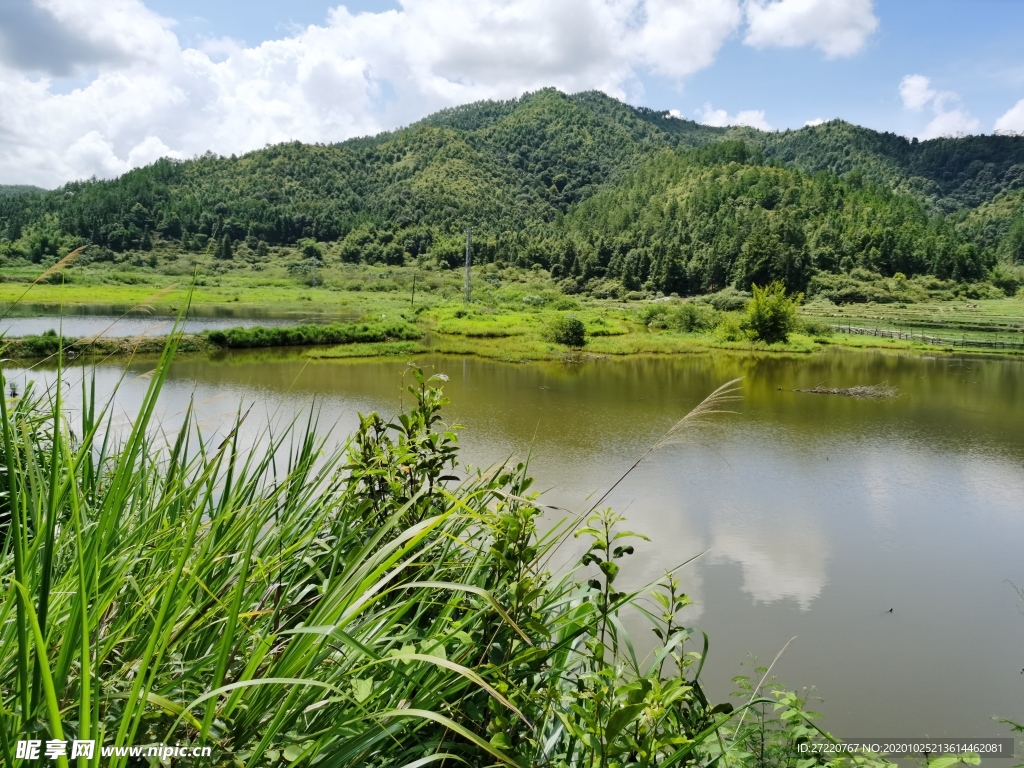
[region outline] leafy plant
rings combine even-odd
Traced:
[[[553,341],[573,349],[581,349],[586,343],[586,327],[582,320],[574,315],[557,315],[550,321],[550,335]]]
[[[747,306],[746,315],[743,321],[745,328],[752,338],[769,344],[787,341],[789,334],[797,327],[797,318],[796,311],[802,299],[802,294],[787,295],[785,287],[780,281],[776,281],[765,287],[752,286],[753,297]]]

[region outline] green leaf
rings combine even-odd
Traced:
[[[927,764],[928,768],[949,768],[959,764],[972,765],[976,765],[980,764],[980,759],[978,755],[971,753],[965,753],[960,755],[943,756],[929,760]]]
[[[609,719],[605,732],[605,736],[607,744],[612,744],[622,730],[630,724],[644,711],[644,704],[633,704],[624,706],[613,712]]]
[[[372,695],[373,689],[373,679],[353,679],[351,682],[353,690],[353,694],[357,702],[361,704],[367,700]]]

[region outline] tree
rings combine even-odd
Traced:
[[[233,251],[231,241],[229,235],[224,235],[219,242],[215,252],[215,258],[222,260],[229,260],[233,258]]]
[[[306,241],[303,246],[302,251],[303,258],[310,261],[318,262],[322,262],[324,258],[323,251],[317,243],[313,241]]]
[[[802,299],[804,294],[787,295],[784,284],[780,281],[776,281],[765,287],[752,286],[753,296],[747,306],[743,327],[753,339],[768,343],[785,342],[796,325],[796,310]]]

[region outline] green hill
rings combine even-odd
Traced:
[[[42,188],[31,185],[0,185],[0,197],[26,195],[36,193],[42,193],[46,191]]]
[[[230,159],[209,154],[191,161],[162,160],[113,180],[73,182],[55,191],[0,195],[0,257],[48,262],[80,244],[92,244],[83,263],[124,260],[124,254],[170,247],[193,252],[213,250],[227,268],[248,268],[250,256],[267,259],[270,247],[330,242],[326,257],[351,262],[398,264],[425,258],[453,266],[460,260],[464,227],[473,226],[476,259],[548,267],[572,289],[591,290],[596,282],[613,280],[630,289],[696,292],[779,277],[795,288],[806,287],[814,274],[851,272],[926,274],[957,280],[981,279],[998,260],[1022,259],[1016,240],[1024,230],[1024,137],[983,136],[918,142],[836,121],[795,131],[767,133],[748,128],[715,128],[624,104],[597,92],[568,95],[549,89],[504,102],[482,102],[445,110],[400,130],[332,145],[282,144]]]

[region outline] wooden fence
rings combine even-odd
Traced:
[[[848,334],[867,335],[885,338],[916,341],[938,346],[1024,350],[1024,337],[1019,341],[993,339],[989,340],[962,337],[961,339],[944,338],[918,333],[896,330],[837,325],[831,325],[835,331]]]

